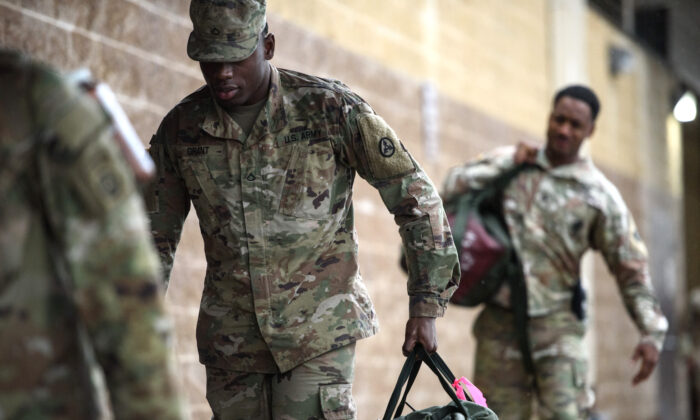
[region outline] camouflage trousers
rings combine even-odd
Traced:
[[[537,317],[529,319],[529,335],[534,365],[534,374],[530,374],[525,370],[515,331],[512,312],[493,305],[486,305],[475,322],[474,333],[477,340],[474,382],[484,393],[489,407],[496,412],[500,420],[528,420],[532,418],[567,420],[587,419],[594,400],[587,378],[587,360],[583,346],[584,325],[570,311],[566,310],[542,317]]]
[[[206,366],[207,386],[206,397],[213,411],[213,419],[218,420],[249,419],[273,420],[356,419],[356,409],[352,394],[352,384],[354,373],[355,343],[348,345],[321,355],[285,373],[273,374],[265,374],[233,371]]]

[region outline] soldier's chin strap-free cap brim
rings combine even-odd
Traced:
[[[193,60],[203,62],[236,62],[241,61],[251,56],[258,45],[259,33],[245,40],[238,39],[234,42],[230,42],[220,37],[205,37],[192,31],[189,37],[187,48],[187,54]]]

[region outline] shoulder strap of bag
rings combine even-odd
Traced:
[[[525,170],[536,167],[534,164],[520,164],[504,172],[492,180],[482,188],[470,194],[464,194],[458,198],[454,226],[452,230],[455,245],[461,253],[461,245],[466,226],[469,213],[485,199],[503,191],[518,174]],[[521,351],[524,366],[527,372],[534,373],[534,368],[527,331],[528,318],[527,307],[527,293],[523,275],[521,270],[508,274],[508,279],[511,290],[511,306],[513,310],[518,343]],[[513,267],[520,267],[521,264],[515,252],[511,252],[510,258],[514,260]]]
[[[514,317],[516,336],[521,352],[524,367],[529,374],[534,373],[534,364],[530,347],[530,342],[528,332],[528,324],[529,320],[527,294],[524,276],[521,269],[516,272],[512,273],[508,276],[509,285],[511,290],[510,302]],[[521,267],[520,262],[514,251],[510,257],[518,261],[515,267]]]
[[[528,168],[535,166],[531,164],[520,164],[503,172],[480,189],[463,194],[456,199],[456,207],[454,225],[451,230],[453,235],[454,242],[459,253],[461,250],[461,245],[467,222],[469,212],[482,201],[487,196],[498,193],[505,189],[508,185],[519,173]]]

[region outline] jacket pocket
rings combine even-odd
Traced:
[[[293,144],[285,175],[284,182],[280,198],[279,213],[288,216],[307,219],[325,219],[330,217],[331,203],[333,199],[333,192],[335,180],[335,158],[330,142],[326,141],[311,145],[305,144]]]
[[[178,151],[180,155],[179,161],[180,171],[187,187],[191,199],[197,210],[197,214],[207,229],[215,225],[219,225],[229,222],[241,204],[240,173],[229,166],[225,146],[202,146],[198,149],[206,150],[206,153],[187,156],[182,152],[192,148],[182,148]]]

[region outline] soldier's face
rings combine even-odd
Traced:
[[[266,36],[260,38],[256,49],[251,56],[241,61],[235,62],[200,62],[200,67],[206,82],[217,103],[225,109],[231,110],[238,106],[254,104],[264,99],[267,95],[269,87],[270,69],[268,62],[274,55],[274,34],[270,33]]]
[[[555,166],[571,163],[577,160],[580,147],[584,140],[592,134],[594,127],[590,108],[587,103],[564,95],[555,105],[550,115],[547,133],[546,155],[551,163]]]

